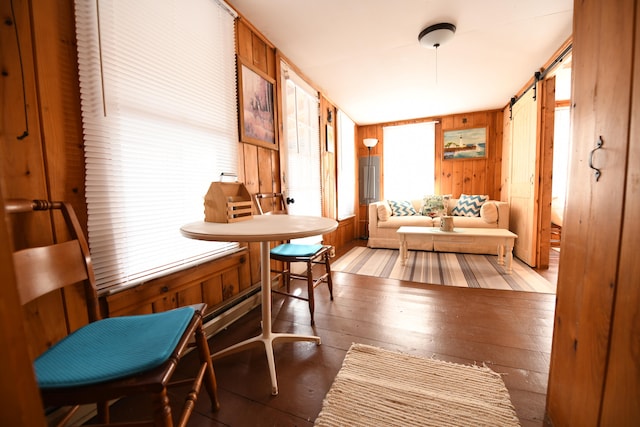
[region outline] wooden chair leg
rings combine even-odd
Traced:
[[[64,416],[54,422],[49,424],[57,427],[63,427],[67,425],[73,416],[78,410],[80,407],[80,405],[75,405],[67,411]],[[100,417],[100,403],[97,404],[98,412],[98,421],[102,423],[106,423]]]
[[[195,330],[195,338],[201,364],[206,362],[207,366],[204,378],[204,384],[212,404],[212,409],[215,413],[219,410],[220,406],[217,391],[217,384],[211,359],[209,347],[202,326],[202,321]]]
[[[283,276],[283,280],[286,287],[286,289],[285,287],[287,293],[291,293],[290,287],[291,279],[291,272],[290,270],[291,266],[289,262],[284,262],[283,265],[283,271],[284,269]]]
[[[106,424],[110,424],[109,403],[108,401],[104,401],[102,402],[97,402],[96,405],[97,413],[97,417],[100,423]]]
[[[315,323],[314,318],[314,310],[315,306],[314,299],[314,283],[312,267],[313,269],[313,263],[310,259],[307,262],[307,276],[308,298],[308,302],[311,320],[312,327]]]
[[[173,422],[172,417],[171,408],[169,404],[169,400],[166,387],[160,392],[153,395],[153,408],[154,426],[173,427]]]
[[[327,283],[330,294],[330,300],[333,301],[333,286],[331,273],[330,262],[330,255],[328,251],[324,254],[325,271],[326,269],[327,279]]]

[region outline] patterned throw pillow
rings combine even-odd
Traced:
[[[439,195],[428,195],[423,197],[423,203],[421,211],[421,214],[425,216],[435,217],[436,216],[444,213],[446,209],[446,203],[445,196]]]
[[[462,194],[459,199],[456,205],[453,209],[451,213],[453,216],[480,217],[480,210],[483,204],[489,199],[488,195],[468,195]]]
[[[410,201],[397,201],[389,200],[388,202],[390,206],[392,211],[392,215],[397,216],[413,216],[418,214]]]

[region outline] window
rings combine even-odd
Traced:
[[[236,173],[238,134],[237,117],[234,15],[221,1],[203,0],[151,0],[91,2],[76,0],[76,21],[85,149],[89,242],[100,293],[124,288],[215,257],[235,248],[237,244],[202,242],[181,237],[179,229],[182,224],[203,219],[203,202],[210,183],[219,180],[220,173]]]
[[[355,208],[354,204],[356,183],[355,178],[356,171],[355,166],[355,124],[347,115],[338,109],[337,120],[337,187],[338,219],[341,220],[355,215]]]
[[[389,199],[413,199],[420,198],[425,195],[434,193],[435,170],[435,122],[424,122],[415,124],[392,126],[387,126],[383,128],[384,145],[383,149],[384,173],[384,198]]]

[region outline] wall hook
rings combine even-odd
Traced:
[[[589,166],[593,171],[594,169],[594,174],[596,179],[596,183],[598,181],[601,175],[601,173],[600,169],[593,166],[593,156],[595,152],[596,151],[602,148],[603,144],[603,141],[602,136],[599,136],[596,146],[593,150],[591,150],[589,158]]]

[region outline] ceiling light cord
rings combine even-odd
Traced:
[[[435,80],[436,86],[438,83],[438,48],[440,45],[441,44],[437,43],[435,45],[434,43],[435,53]]]
[[[456,30],[456,25],[449,23],[437,23],[426,28],[421,31],[418,36],[418,40],[421,46],[427,48],[436,49],[435,64],[435,78],[436,86],[438,83],[438,49],[442,43],[445,43],[451,39],[454,35]]]
[[[22,91],[24,114],[25,129],[23,133],[17,137],[18,140],[22,140],[29,136],[28,110],[27,103],[25,82],[24,75],[24,67],[22,55],[19,35],[14,8],[13,0],[11,0],[10,4],[11,10],[11,17],[15,32],[20,70],[21,75]],[[9,21],[5,21],[6,25]]]

